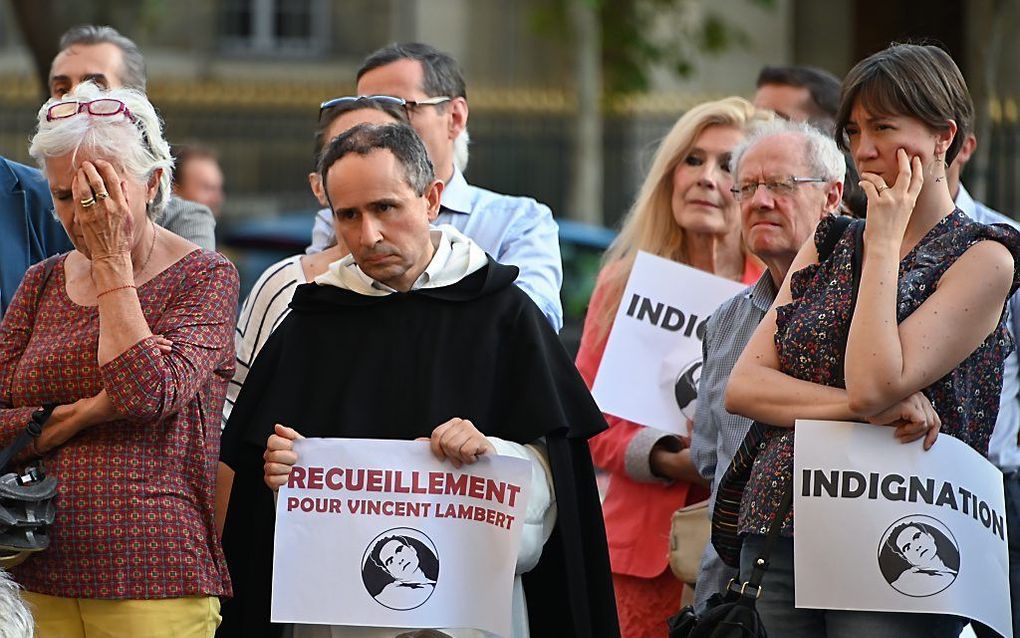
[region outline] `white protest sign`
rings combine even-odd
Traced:
[[[643,425],[687,435],[686,421],[694,418],[698,383],[702,364],[702,341],[706,321],[719,305],[745,288],[743,284],[726,279],[641,251],[637,256],[619,307],[592,390],[593,395],[602,411]]]
[[[294,443],[300,462],[278,494],[271,613],[272,622],[408,628],[475,628],[505,637],[510,632],[512,587],[531,475],[528,460],[490,454],[458,469],[433,457],[427,442],[351,439],[307,439]]]
[[[971,447],[943,433],[931,450],[924,452],[920,441],[901,445],[892,428],[852,423],[797,420],[795,433],[794,480],[796,607],[954,614],[979,620],[1008,638],[1012,638],[1003,481],[1001,473]]]

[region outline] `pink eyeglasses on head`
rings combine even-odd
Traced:
[[[119,100],[111,98],[103,98],[90,101],[61,101],[47,108],[46,117],[48,121],[70,118],[84,111],[93,116],[111,116],[123,113],[134,122],[134,119],[126,104]]]

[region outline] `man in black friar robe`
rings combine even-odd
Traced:
[[[537,564],[522,576],[528,616],[523,622],[532,637],[606,638],[619,636],[602,515],[586,440],[607,427],[598,409],[544,316],[525,293],[513,285],[518,269],[495,262],[451,226],[429,227],[438,212],[442,183],[435,179],[422,142],[407,125],[359,125],[334,140],[322,155],[320,169],[339,235],[352,254],[333,264],[315,283],[298,287],[287,319],[276,329],[253,365],[223,433],[221,459],[235,471],[223,539],[236,597],[224,603],[219,636],[280,636],[283,627],[269,623],[274,514],[274,489],[285,481],[289,466],[297,462],[291,443],[297,436],[396,439],[430,438],[434,453],[459,465],[487,453],[509,453],[532,459],[534,475],[549,477],[551,509]]]

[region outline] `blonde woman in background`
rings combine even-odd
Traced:
[[[729,157],[751,123],[772,119],[771,112],[757,110],[743,98],[732,97],[695,106],[678,120],[659,147],[649,172],[614,244],[608,249],[589,308],[576,365],[590,388],[593,384],[621,297],[638,251],[644,251],[746,284],[756,282],[763,270],[762,264],[744,250],[739,231],[739,208],[732,194],[733,179],[729,171]],[[595,464],[609,473],[610,480],[603,506],[622,636],[626,638],[665,637],[667,617],[677,610],[683,587],[668,570],[668,543],[671,515],[676,509],[707,498],[708,491],[689,458],[687,439],[606,414],[610,428],[590,441]]]

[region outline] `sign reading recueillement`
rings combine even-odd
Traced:
[[[1007,638],[1012,638],[1004,496],[1001,472],[970,447],[949,435],[941,434],[931,450],[924,452],[921,441],[902,445],[894,436],[894,428],[855,423],[797,420],[795,433],[794,480],[796,607],[953,614],[981,621]]]
[[[380,627],[415,628],[466,627],[508,637],[510,631],[512,588],[531,476],[531,463],[517,458],[487,454],[473,464],[456,468],[435,458],[427,442],[353,439],[306,439],[295,442],[300,461],[278,494],[271,613],[272,622]]]
[[[702,341],[707,320],[719,305],[745,288],[743,284],[726,279],[641,251],[637,256],[620,303],[591,392],[602,411],[648,427],[687,435],[686,422],[694,419],[702,361]]]

